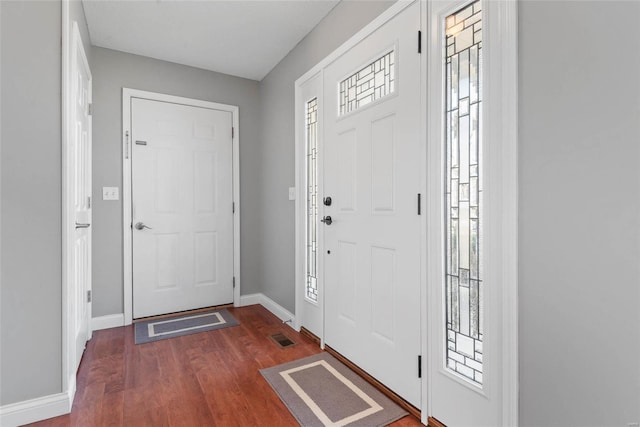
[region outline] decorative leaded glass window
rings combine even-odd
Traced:
[[[318,104],[316,97],[306,103],[306,154],[307,158],[306,162],[307,176],[307,236],[306,243],[307,247],[306,268],[306,297],[312,301],[317,302],[318,297],[317,276],[317,225],[318,207],[317,203],[318,197],[317,174],[317,126]]]
[[[447,345],[446,354],[446,367],[478,385],[483,384],[483,320],[482,221],[482,97],[481,73],[482,69],[482,37],[481,2],[476,1],[447,17],[445,23],[446,52],[445,56],[446,84],[446,154],[445,177],[446,186],[445,239],[446,245],[445,280]]]
[[[395,91],[395,52],[392,50],[343,80],[339,83],[339,115],[346,114],[372,102],[390,94]]]

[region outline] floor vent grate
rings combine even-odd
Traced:
[[[296,344],[295,342],[286,336],[282,333],[277,333],[270,336],[271,339],[282,348],[285,348],[293,346]]]

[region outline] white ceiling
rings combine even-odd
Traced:
[[[135,1],[101,0],[82,0],[93,45],[238,76],[260,81],[339,2],[334,0],[290,0],[286,1],[264,0],[204,0],[196,1],[174,0],[139,0]]]

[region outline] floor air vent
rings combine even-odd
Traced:
[[[285,348],[290,347],[295,345],[295,342],[290,339],[282,333],[277,333],[270,336],[271,339],[282,348]]]

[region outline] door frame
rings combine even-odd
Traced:
[[[124,325],[130,325],[133,320],[133,267],[132,244],[133,239],[131,187],[132,183],[131,152],[131,99],[136,98],[213,109],[231,113],[234,131],[232,137],[232,178],[234,210],[233,219],[233,272],[235,280],[235,286],[233,292],[233,306],[238,306],[240,302],[240,289],[241,285],[240,270],[240,207],[239,164],[239,107],[230,105],[128,88],[122,88],[122,95],[122,163],[123,178],[122,193],[123,215],[123,279],[124,301]]]
[[[305,295],[306,273],[306,159],[306,143],[303,105],[306,101],[302,96],[302,87],[313,79],[320,76],[318,99],[324,102],[320,105],[319,118],[324,118],[323,105],[332,101],[324,99],[324,69],[342,56],[373,33],[413,4],[420,1],[420,14],[424,15],[424,0],[408,0],[396,2],[295,81],[295,103],[294,107],[295,141],[295,183],[296,193],[295,216],[295,316],[294,328],[299,331],[301,327],[302,313]],[[324,293],[324,262],[320,259],[318,263],[319,268],[318,287]],[[324,294],[318,301],[323,314],[323,329],[320,337],[322,349],[324,347],[325,317]],[[425,260],[421,259],[421,298],[424,299],[426,284],[422,282]],[[324,235],[320,232],[318,242],[318,254],[324,254]],[[426,182],[422,168],[420,183],[420,194],[426,194]],[[426,415],[424,392],[420,403],[425,425]],[[323,142],[323,124],[318,127],[320,144]],[[324,205],[319,203],[318,217],[324,216]],[[420,232],[422,236],[426,236],[425,226],[421,221]],[[420,129],[420,138],[424,141],[426,130]],[[426,95],[422,94],[420,99],[422,109]],[[424,147],[419,155],[425,156]],[[320,158],[319,169],[324,162]],[[420,58],[422,68],[423,66],[424,58]],[[422,28],[416,28],[416,32]],[[420,316],[424,318],[424,312]],[[426,125],[421,126],[426,129]]]
[[[487,181],[486,190],[496,191],[497,197],[489,208],[492,213],[500,213],[500,218],[493,221],[492,230],[498,231],[499,237],[493,246],[484,250],[501,258],[500,266],[495,265],[490,273],[500,282],[500,290],[496,298],[504,309],[496,321],[503,337],[499,353],[502,363],[502,413],[503,425],[518,426],[518,400],[518,241],[518,175],[517,112],[518,100],[517,47],[518,39],[517,0],[501,2],[493,2],[485,19],[492,24],[485,29],[487,40],[496,46],[485,53],[485,65],[492,70],[485,93],[492,93],[497,102],[487,104],[487,117],[500,117],[484,129],[498,142],[489,159],[497,169]],[[437,299],[436,288],[441,285],[442,259],[438,254],[442,237],[426,241],[429,235],[437,236],[442,234],[440,208],[442,204],[439,192],[442,150],[439,146],[442,136],[431,125],[442,120],[439,109],[429,102],[428,90],[444,91],[440,72],[434,72],[439,53],[437,26],[432,27],[432,3],[422,0],[421,21],[422,40],[421,114],[425,119],[422,124],[420,134],[425,144],[423,152],[424,170],[421,187],[425,195],[425,213],[421,230],[423,255],[421,261],[421,318],[423,366],[422,397],[421,422],[427,425],[431,407],[429,378],[440,366],[434,365],[435,340],[443,333],[438,330],[438,319],[434,317],[433,308],[444,304]],[[414,2],[400,1],[395,3],[325,58],[295,81],[295,176],[296,194],[295,219],[295,328],[300,331],[301,309],[303,304],[305,280],[305,236],[306,230],[305,143],[300,106],[303,102],[300,92],[301,87],[339,57]],[[319,254],[324,252],[319,245]]]
[[[72,190],[73,178],[73,169],[69,162],[69,152],[73,135],[75,112],[74,102],[72,98],[73,87],[72,76],[75,75],[76,65],[73,61],[73,50],[79,47],[81,54],[81,60],[90,68],[77,22],[71,19],[69,1],[62,1],[62,37],[61,122],[61,171],[62,239],[61,257],[62,303],[61,311],[62,317],[62,392],[68,396],[68,410],[70,412],[76,390],[76,368],[79,363],[76,359],[75,334],[75,289],[70,279],[73,275],[71,261],[74,255],[73,236],[75,232],[75,212],[69,205],[75,196]],[[87,318],[87,340],[91,339],[92,335],[92,305],[88,303]],[[89,70],[89,103],[92,103],[92,76]],[[89,128],[89,137],[92,138],[92,130]],[[92,288],[90,281],[88,288],[90,292]],[[91,279],[91,259],[89,276]]]
[[[301,326],[302,307],[304,302],[304,288],[306,281],[306,267],[305,263],[306,255],[306,238],[306,191],[305,146],[306,142],[303,110],[300,107],[304,101],[301,92],[302,86],[315,77],[320,76],[320,92],[317,99],[323,98],[322,92],[324,88],[322,75],[325,68],[390,20],[418,0],[412,1],[399,1],[395,3],[382,13],[295,81],[295,104],[294,108],[295,140],[295,186],[296,192],[295,219],[295,317],[294,328],[299,331]],[[318,288],[325,290],[322,282],[324,273],[320,271]],[[323,253],[323,238],[318,240],[318,254]],[[324,314],[324,297],[318,301]],[[319,204],[319,217],[323,214],[323,204]],[[323,333],[320,338],[324,346],[324,326]],[[324,265],[320,261],[319,266]],[[322,132],[321,127],[318,132]]]

